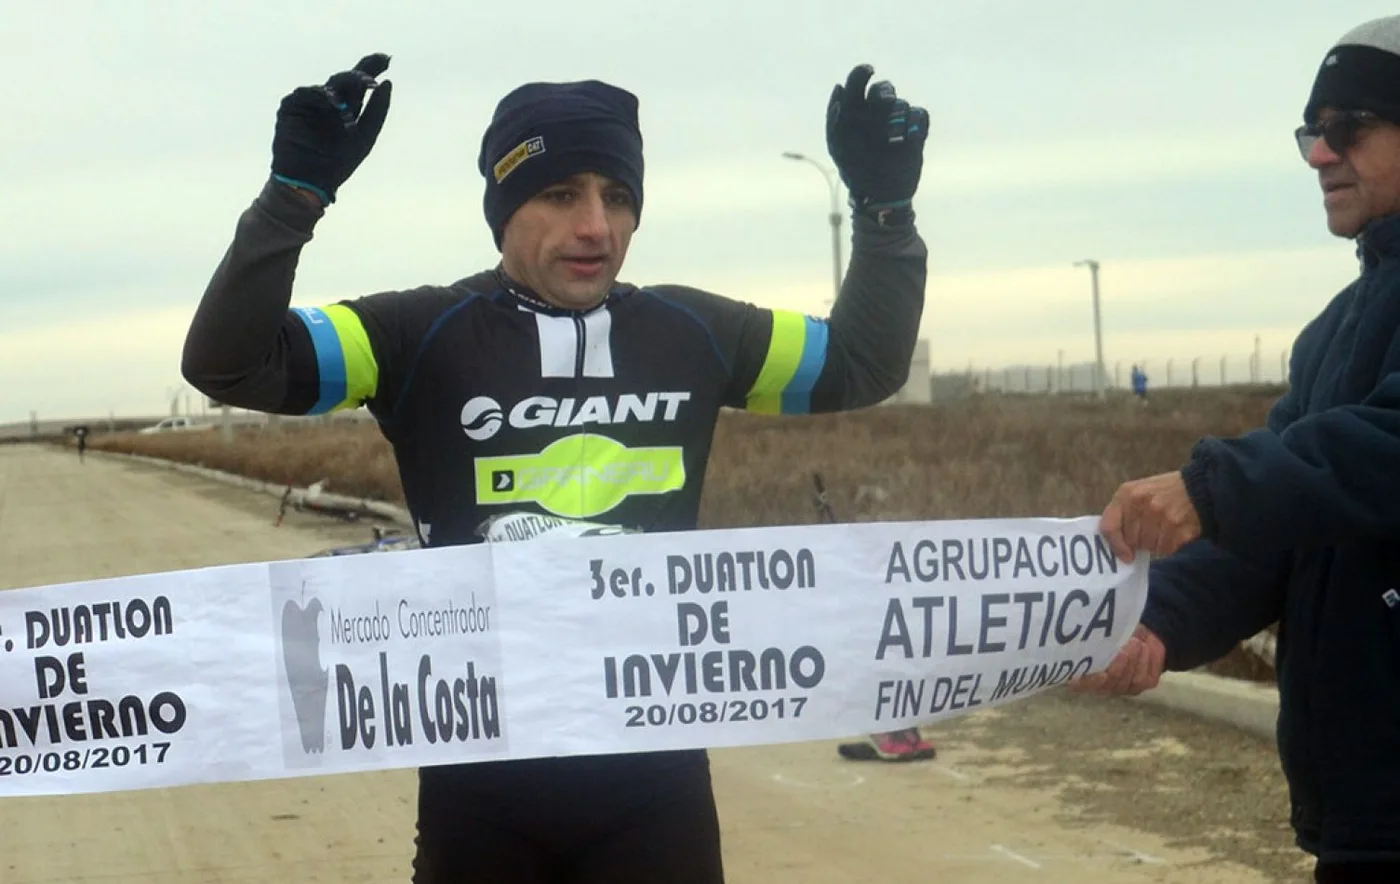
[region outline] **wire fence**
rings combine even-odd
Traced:
[[[1270,356],[1262,352],[1125,360],[1106,361],[1100,377],[1105,390],[1132,391],[1132,374],[1135,366],[1145,373],[1148,389],[1216,388],[1242,385],[1285,384],[1288,376],[1288,350]],[[930,394],[933,400],[990,392],[1029,394],[1089,393],[1095,391],[1093,362],[1065,364],[1062,360],[1049,364],[1026,363],[1002,366],[979,366],[972,364],[961,370],[936,370],[929,373]],[[914,391],[908,391],[905,398],[912,400]]]

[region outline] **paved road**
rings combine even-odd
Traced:
[[[1283,825],[1283,794],[1272,745],[1130,702],[1047,696],[947,723],[931,732],[941,748],[938,760],[910,765],[844,763],[827,743],[720,751],[713,758],[731,884],[767,882],[1078,882],[1217,884],[1301,880],[1299,860]],[[388,773],[54,798],[0,799],[0,883],[20,884],[68,882],[213,884],[217,882],[406,882],[412,841],[414,792],[411,772]],[[301,555],[333,543],[365,539],[366,529],[295,515],[274,529],[275,498],[98,455],[81,465],[70,451],[0,445],[0,589]]]

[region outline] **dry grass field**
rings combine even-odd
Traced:
[[[838,518],[844,521],[1085,515],[1100,512],[1122,481],[1179,468],[1201,436],[1237,434],[1259,426],[1282,391],[1277,387],[1154,391],[1146,405],[1121,395],[1102,403],[1075,397],[978,397],[926,406],[885,406],[847,414],[781,418],[726,412],[718,426],[701,512],[702,527],[728,527],[817,522],[811,475],[822,473]],[[268,481],[303,486],[326,479],[326,491],[402,503],[402,492],[389,446],[371,422],[277,423],[275,429],[241,428],[228,443],[218,433],[118,434],[95,437],[92,447],[195,463]],[[1272,675],[1250,655],[1237,652],[1213,667],[1224,674],[1268,680]]]

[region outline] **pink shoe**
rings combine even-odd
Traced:
[[[924,738],[916,727],[903,730],[873,734],[863,741],[842,744],[837,748],[840,756],[853,760],[877,760],[889,762],[901,762],[932,759],[936,756],[936,748]]]

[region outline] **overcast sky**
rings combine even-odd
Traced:
[[[932,254],[923,331],[939,370],[1093,359],[1089,274],[1076,259],[1100,260],[1106,363],[1148,359],[1158,380],[1169,357],[1180,367],[1200,355],[1214,377],[1224,353],[1241,379],[1257,333],[1270,374],[1296,333],[1356,272],[1353,244],[1327,234],[1315,174],[1302,163],[1291,137],[1324,50],[1353,24],[1395,11],[1386,2],[1266,0],[992,0],[781,3],[777,0],[507,4],[168,0],[0,2],[0,40],[7,69],[0,128],[0,422],[40,416],[158,413],[179,386],[179,347],[192,311],[242,212],[265,180],[277,102],[296,85],[318,83],[373,50],[392,54],[393,108],[375,151],[343,190],[303,256],[294,303],[309,304],[463,277],[498,260],[481,213],[482,182],[474,167],[481,132],[499,96],[523,81],[603,78],[639,93],[647,163],[646,210],[622,276],[633,283],[682,282],[765,305],[824,313],[832,291],[827,188],[815,168],[780,157],[788,149],[825,157],[824,108],[831,87],[863,60],[933,117],[923,181],[914,205]]]

